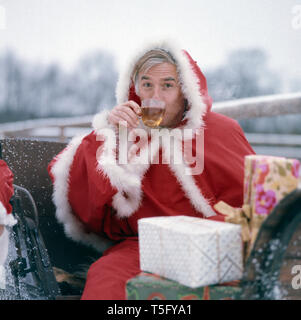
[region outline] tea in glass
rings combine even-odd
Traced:
[[[165,111],[165,102],[160,100],[152,99],[146,99],[142,101],[141,111],[142,113],[142,120],[145,125],[152,128],[155,128],[159,126],[163,119]]]

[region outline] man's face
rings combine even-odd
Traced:
[[[166,103],[166,107],[165,114],[160,126],[165,126],[167,127],[177,125],[181,120],[183,115],[184,109],[184,99],[178,79],[177,71],[176,66],[170,63],[163,63],[154,66],[146,72],[140,72],[138,76],[139,94],[141,100],[152,98],[162,100]]]

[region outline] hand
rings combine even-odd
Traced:
[[[131,128],[136,128],[139,122],[139,117],[141,114],[141,108],[136,102],[132,101],[128,101],[124,103],[116,106],[112,109],[108,117],[108,119],[109,123],[115,126],[118,126],[120,120],[121,121],[126,121],[127,125]]]
[[[4,225],[0,225],[0,237],[4,231]]]

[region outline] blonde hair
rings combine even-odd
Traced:
[[[156,65],[164,63],[170,63],[174,65],[176,65],[176,63],[174,59],[169,52],[163,49],[159,48],[158,49],[154,49],[147,52],[138,60],[134,67],[131,77],[135,85],[135,90],[138,95],[139,93],[139,82],[138,84],[139,79],[138,76],[140,72],[146,72],[151,68]]]

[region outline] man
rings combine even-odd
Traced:
[[[222,200],[233,206],[238,207],[242,205],[243,195],[244,156],[254,152],[236,121],[211,111],[212,100],[208,94],[206,80],[198,66],[188,53],[166,42],[150,46],[140,52],[119,79],[116,93],[118,105],[111,110],[105,110],[96,115],[93,120],[93,132],[83,137],[76,137],[70,143],[49,165],[49,172],[54,184],[53,200],[56,206],[56,214],[59,221],[64,224],[66,234],[75,240],[90,244],[101,251],[105,250],[102,257],[90,266],[82,299],[125,299],[125,282],[140,272],[137,221],[141,218],[155,216],[187,215],[224,221],[224,216],[214,211],[213,205]],[[166,110],[159,128],[151,130],[139,122],[141,99],[153,98],[165,101]],[[187,144],[191,150],[198,167],[196,171],[191,161],[179,163],[175,161],[175,155],[182,155]],[[174,136],[172,148],[169,139],[172,130],[177,130],[178,135]],[[162,141],[157,144],[156,132],[161,134]],[[142,128],[147,132],[146,137],[141,133]],[[128,151],[125,158],[123,150]]]
[[[13,188],[13,175],[11,171],[3,160],[0,160],[0,267],[4,265],[7,256],[8,248],[8,232],[4,226],[12,226],[17,222],[11,213],[12,212],[12,208],[9,201],[12,196],[14,191]]]

